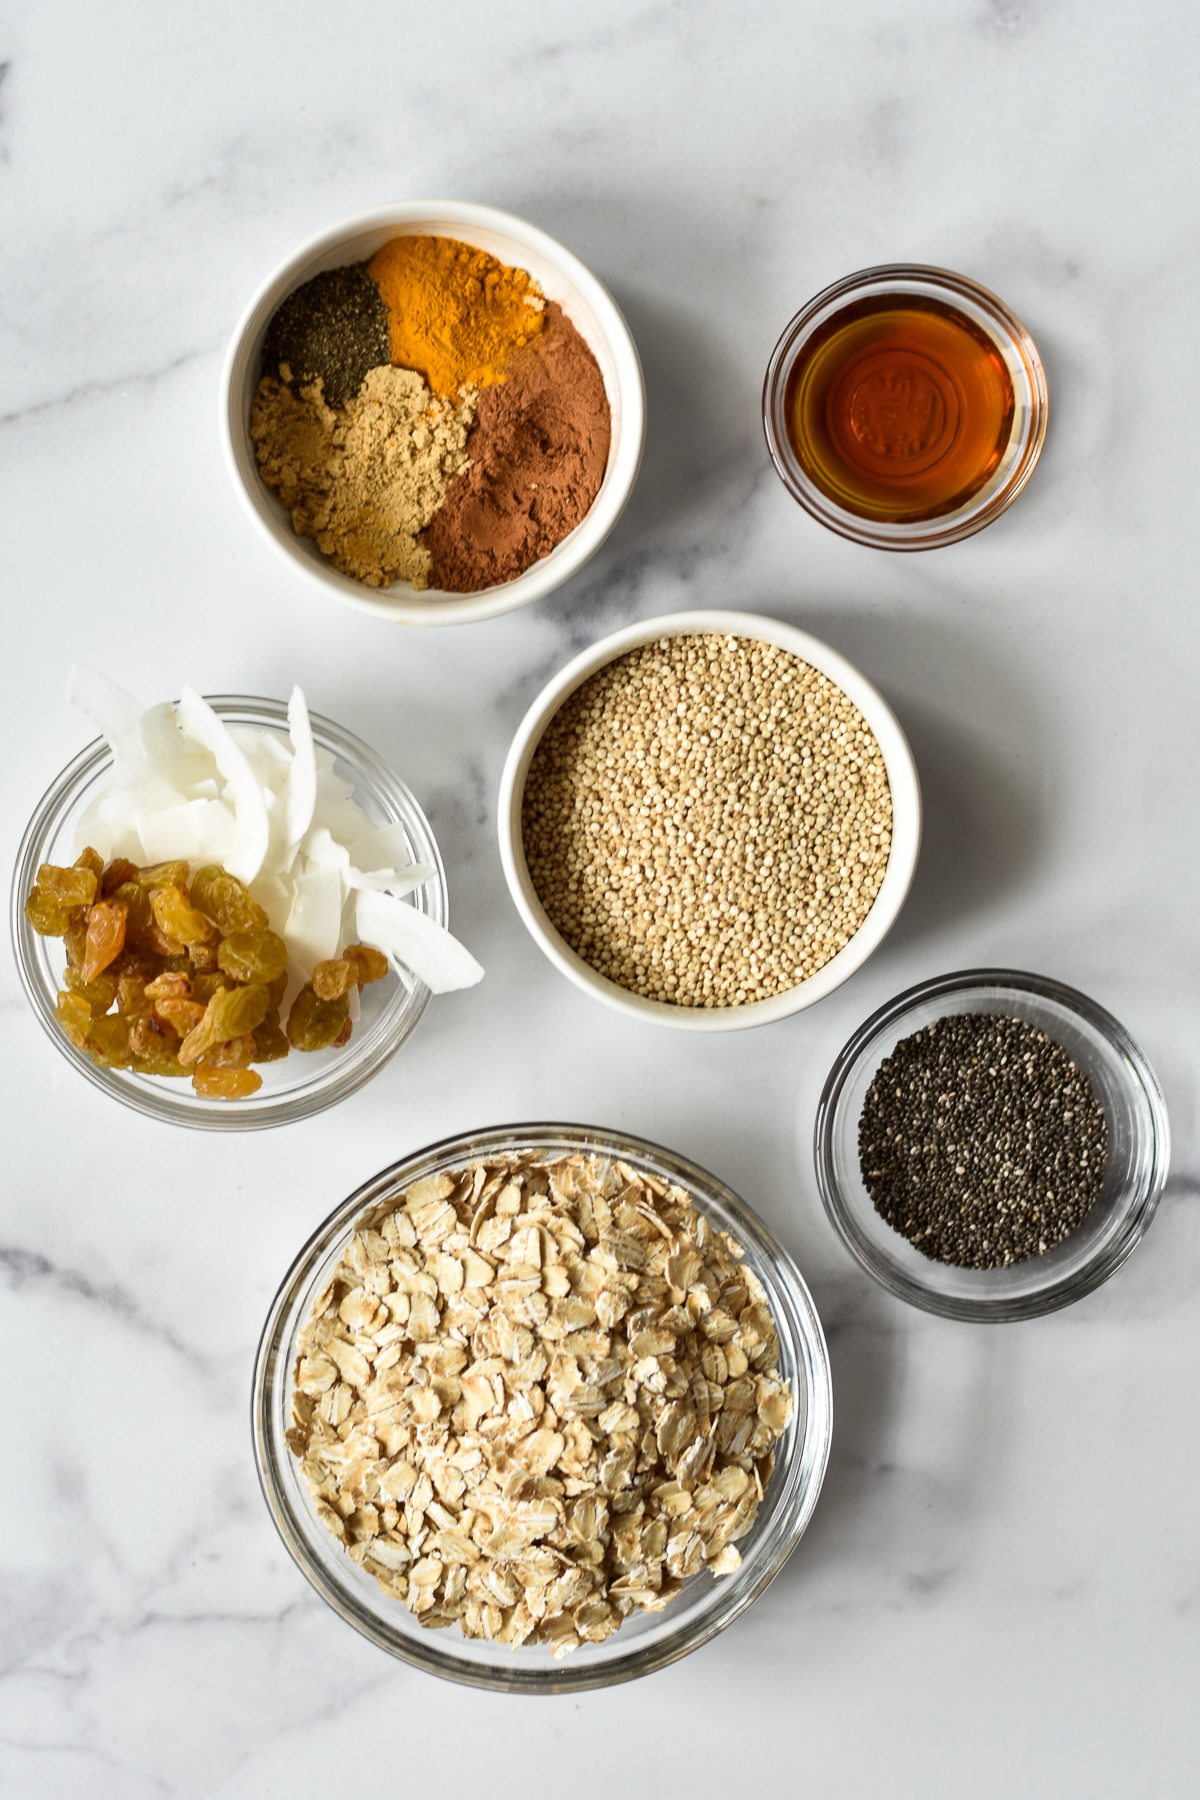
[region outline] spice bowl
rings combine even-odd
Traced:
[[[53,783],[31,817],[18,854],[11,893],[11,931],[18,972],[34,1013],[59,1052],[95,1087],[134,1110],[167,1123],[202,1129],[231,1131],[260,1129],[301,1120],[349,1096],[373,1077],[416,1029],[431,994],[421,981],[406,988],[394,971],[362,991],[361,1014],[348,1044],[341,1048],[293,1054],[261,1067],[263,1084],[256,1094],[234,1101],[201,1097],[188,1082],[98,1066],[66,1037],[54,1012],[66,955],[60,938],[39,936],[25,916],[24,905],[41,863],[72,864],[77,854],[74,835],[77,821],[113,777],[113,752],[103,739],[86,747]],[[408,788],[362,741],[316,713],[311,717],[314,745],[334,756],[334,773],[353,785],[353,799],[375,826],[402,825],[412,862],[428,865],[435,873],[409,896],[409,902],[443,927],[448,917],[445,870],[429,823]],[[224,723],[289,736],[286,704],[257,697],[215,696],[209,702]]]
[[[865,1021],[840,1053],[826,1081],[817,1112],[814,1149],[817,1179],[827,1215],[846,1247],[865,1270],[895,1295],[925,1310],[962,1321],[1013,1322],[1052,1312],[1090,1293],[1118,1270],[1140,1241],[1152,1219],[1167,1175],[1171,1140],[1165,1102],[1153,1069],[1120,1023],[1088,997],[1050,978],[1006,969],[977,969],[945,975],[905,991]],[[901,1040],[946,1016],[974,1013],[1005,1016],[1029,1023],[1059,1044],[1088,1079],[1107,1122],[1109,1153],[1100,1191],[1079,1227],[1054,1248],[1005,1268],[967,1269],[927,1258],[884,1220],[873,1204],[859,1171],[858,1128],[866,1096],[880,1066]]]
[[[1019,319],[997,296],[969,278],[933,266],[894,264],[859,271],[822,290],[792,318],[773,351],[764,382],[761,417],[771,460],[790,495],[824,526],[862,545],[912,552],[947,545],[984,529],[1011,505],[1031,477],[1042,450],[1049,414],[1045,374],[1035,343]],[[821,478],[819,463],[801,457],[791,428],[800,396],[811,392],[813,427],[832,444],[839,428],[833,416],[845,403],[844,441],[875,479],[878,498],[912,471],[931,483],[954,467],[971,442],[970,424],[988,404],[986,391],[954,368],[953,341],[912,342],[885,350],[865,335],[825,394],[817,371],[822,357],[838,357],[838,333],[873,330],[881,310],[898,307],[908,319],[941,317],[974,353],[994,394],[1001,431],[961,492],[950,480],[939,504],[925,510],[914,503],[887,517],[888,505],[862,505],[839,478]]]
[[[310,1584],[343,1619],[381,1649],[430,1673],[480,1688],[522,1693],[562,1693],[616,1684],[663,1667],[705,1643],[743,1613],[765,1589],[804,1533],[817,1501],[829,1453],[832,1418],[830,1368],[821,1325],[802,1277],[790,1257],[744,1203],[716,1177],[672,1152],[621,1132],[566,1124],[521,1124],[475,1132],[427,1147],[384,1170],[340,1204],[300,1251],[272,1304],[259,1345],[253,1388],[252,1425],[259,1478],[266,1503],[285,1546]],[[775,1464],[750,1531],[737,1544],[742,1566],[722,1577],[702,1570],[659,1613],[636,1611],[603,1643],[583,1643],[559,1661],[547,1646],[505,1644],[464,1636],[457,1625],[430,1631],[350,1557],[321,1520],[287,1440],[300,1330],[364,1216],[413,1184],[479,1159],[517,1153],[550,1159],[571,1154],[619,1159],[638,1172],[685,1188],[708,1224],[729,1234],[743,1253],[743,1265],[761,1281],[779,1340],[778,1374],[791,1385],[792,1417],[775,1446]]]
[[[510,748],[500,783],[498,830],[502,863],[511,897],[531,937],[551,963],[580,989],[629,1018],[681,1030],[715,1032],[745,1029],[783,1019],[820,1001],[853,975],[877,948],[899,915],[915,872],[921,838],[921,797],[916,767],[902,729],[883,697],[851,663],[828,645],[783,622],[752,614],[717,610],[685,612],[640,622],[606,637],[571,661],[547,684],[526,713]],[[599,973],[566,940],[553,923],[533,884],[523,843],[522,814],[525,786],[538,744],[555,714],[589,677],[632,650],[664,639],[708,634],[741,638],[775,646],[804,661],[839,688],[863,717],[880,749],[892,798],[891,846],[884,877],[866,917],[843,947],[812,974],[781,993],[744,1003],[707,1006],[675,1004],[638,994]]]
[[[540,599],[574,575],[605,541],[629,499],[639,469],[645,434],[645,388],[637,350],[627,324],[605,287],[573,254],[535,226],[497,209],[456,201],[408,201],[355,215],[306,241],[267,278],[244,312],[231,340],[221,380],[220,427],[225,458],[233,484],[257,529],[296,572],[329,595],[372,616],[421,625],[468,623],[494,617]],[[401,235],[450,237],[487,252],[507,266],[519,266],[538,282],[547,300],[558,302],[595,357],[602,375],[611,416],[611,441],[607,468],[595,500],[583,520],[549,553],[516,578],[476,593],[456,594],[430,588],[417,593],[404,581],[374,590],[335,568],[311,538],[297,536],[286,508],[262,480],[250,434],[250,419],[267,327],[284,298],[318,274],[368,259],[388,240]]]

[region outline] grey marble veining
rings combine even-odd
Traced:
[[[488,969],[483,987],[433,1004],[415,1039],[371,1086],[329,1115],[252,1141],[201,1141],[118,1110],[77,1080],[36,1028],[6,961],[0,1015],[7,1172],[0,1229],[9,1466],[0,1504],[0,1791],[28,1800],[238,1800],[337,1792],[362,1754],[375,1780],[449,1793],[448,1746],[480,1792],[668,1796],[773,1787],[824,1796],[1192,1795],[1197,1774],[1200,1175],[1196,1138],[1196,599],[1192,446],[1197,388],[1197,36],[1183,0],[951,0],[602,5],[515,14],[468,0],[456,8],[113,4],[24,0],[0,21],[0,437],[7,691],[2,824],[10,859],[35,799],[89,734],[62,698],[72,658],[117,671],[148,700],[194,685],[280,695],[299,679],[315,707],[362,734],[402,772],[429,812],[447,861],[454,925]],[[798,1254],[828,1329],[836,1385],[834,1458],[813,1526],[774,1586],[722,1640],[635,1687],[537,1705],[455,1690],[387,1661],[317,1602],[284,1554],[258,1496],[246,1427],[250,1361],[271,1293],[299,1244],[342,1194],[407,1149],[468,1126],[532,1117],[612,1122],[685,1150],[734,1185]],[[306,590],[249,530],[219,460],[215,387],[225,342],[250,291],[301,237],[374,202],[440,193],[509,207],[563,239],[612,289],[637,335],[651,402],[645,465],[630,508],[600,556],[549,602],[484,626],[418,634],[357,616]],[[910,734],[924,784],[928,835],[912,896],[890,940],[854,980],[812,1012],[760,1032],[696,1042],[615,1020],[557,978],[528,941],[505,895],[491,817],[505,747],[532,694],[572,652],[624,621],[695,604],[774,612],[831,641],[879,683]],[[1147,1242],[1109,1286],[1057,1318],[984,1332],[923,1317],[890,1300],[850,1267],[819,1211],[809,1152],[815,1101],[834,1053],[867,1012],[914,979],[984,961],[1042,969],[1093,993],[1129,1026],[1161,1073],[1173,1118],[1175,1172]],[[945,552],[893,558],[840,542],[798,512],[768,466],[758,419],[762,373],[778,332],[807,296],[850,269],[901,258],[958,267],[1000,292],[1031,328],[1049,369],[1051,434],[1030,489],[994,528]]]

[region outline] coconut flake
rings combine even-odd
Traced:
[[[314,867],[294,879],[295,892],[284,935],[294,961],[307,981],[317,963],[337,956],[341,931],[342,892],[340,879],[335,869]]]
[[[318,826],[308,833],[301,847],[304,855],[311,863],[336,869],[342,874],[350,868],[350,854],[345,845],[337,843],[326,826]]]
[[[341,873],[343,880],[350,890],[369,890],[392,893],[397,897],[403,897],[436,876],[436,871],[431,865],[419,864],[409,864],[402,871],[391,868],[368,871],[361,870],[352,865]]]
[[[138,732],[144,756],[153,769],[182,796],[216,798],[216,766],[211,754],[181,731],[173,702],[163,702],[144,711],[139,719]]]
[[[68,702],[86,713],[108,742],[118,762],[139,762],[143,756],[139,726],[144,709],[141,703],[113,680],[87,665],[75,664],[69,670],[67,692]]]
[[[484,971],[477,961],[448,931],[414,907],[385,894],[365,890],[359,895],[356,917],[361,940],[386,952],[408,968],[436,994],[472,986],[482,978]]]
[[[295,685],[288,706],[289,731],[294,753],[283,800],[285,836],[289,846],[298,845],[311,826],[317,795],[317,767],[311,721],[303,691]]]
[[[179,715],[187,732],[210,751],[227,783],[236,818],[235,842],[223,861],[226,870],[247,885],[254,880],[261,868],[268,849],[270,834],[269,821],[262,791],[241,748],[235,742],[228,729],[204,699],[189,685],[184,685],[179,702]]]
[[[350,844],[353,851],[352,862],[359,871],[368,872],[384,869],[398,870],[410,864],[411,856],[406,828],[401,824],[395,823],[374,830]]]

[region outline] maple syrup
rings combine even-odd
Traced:
[[[853,303],[831,316],[804,348],[788,380],[784,412],[792,448],[809,479],[840,506],[864,518],[890,522],[925,521],[959,509],[982,489],[1001,461],[1012,434],[1015,409],[1013,380],[1001,352],[984,331],[956,307],[935,299],[907,294],[884,294]]]

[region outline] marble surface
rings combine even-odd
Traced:
[[[74,1076],[33,1022],[6,960],[0,1018],[6,1159],[0,1256],[9,1474],[0,1497],[0,1791],[27,1800],[326,1795],[363,1776],[425,1794],[570,1792],[582,1800],[774,1789],[822,1796],[1193,1795],[1199,1774],[1198,1326],[1196,597],[1192,441],[1197,375],[1197,28],[1184,0],[848,0],[526,9],[394,6],[14,0],[0,24],[0,460],[5,604],[3,838],[10,858],[35,799],[89,734],[63,698],[73,657],[119,672],[148,700],[194,685],[283,695],[293,682],[393,761],[428,808],[447,860],[455,925],[489,971],[482,988],[434,1004],[414,1041],[370,1087],[331,1114],[251,1141],[177,1133],[115,1107]],[[614,1122],[686,1151],[725,1177],[783,1236],[807,1273],[829,1334],[836,1386],[834,1459],[812,1528],[770,1591],[722,1640],[640,1685],[541,1704],[475,1694],[406,1670],[360,1640],[310,1592],[277,1541],[255,1486],[247,1419],[251,1358],[270,1295],[297,1247],[338,1198],[399,1153],[468,1126],[532,1117]],[[424,634],[361,618],[308,591],[250,530],[220,463],[217,372],[232,322],[266,270],[304,236],[365,205],[437,193],[503,205],[558,235],[611,286],[641,346],[651,405],[646,461],[632,504],[601,556],[552,600],[485,626]],[[504,891],[491,816],[504,749],[531,695],[574,650],[626,620],[705,603],[775,613],[831,641],[877,681],[910,733],[927,796],[927,840],[912,896],[887,945],[835,998],[766,1031],[698,1041],[626,1024],[573,991],[528,942]],[[1175,1172],[1146,1243],[1103,1291],[1041,1323],[976,1330],[906,1310],[851,1267],[819,1210],[809,1153],[815,1101],[831,1058],[865,1014],[914,979],[985,961],[1043,970],[1089,991],[1125,1021],[1161,1073],[1172,1115]],[[759,428],[759,383],[777,332],[808,295],[852,268],[902,258],[961,268],[1002,294],[1043,349],[1053,401],[1047,450],[1028,492],[992,530],[940,553],[890,557],[839,541],[799,512],[769,468]]]

